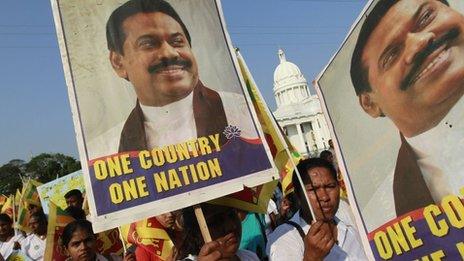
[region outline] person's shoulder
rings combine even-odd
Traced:
[[[16,234],[15,236],[13,236],[12,240],[15,241],[19,242],[20,243],[24,241],[25,239],[24,235],[23,235],[20,233]]]
[[[268,246],[272,246],[274,245],[276,246],[281,244],[285,244],[288,242],[292,242],[296,240],[301,240],[301,237],[297,229],[293,226],[289,224],[285,223],[284,223],[280,225],[268,236]]]
[[[242,261],[258,261],[260,260],[257,255],[253,252],[245,249],[239,249],[236,253],[237,257]]]
[[[29,233],[31,234],[27,234],[25,238],[25,240],[29,240],[29,241],[37,237],[36,236],[34,233]]]
[[[301,260],[304,250],[304,243],[298,231],[294,226],[285,223],[280,225],[270,234],[268,238],[268,242],[266,248],[266,253],[270,260]]]
[[[16,240],[14,241],[19,240],[24,240],[25,238],[23,234],[21,233],[19,233],[13,236],[13,240]]]
[[[350,207],[349,203],[342,199],[340,199],[339,203],[339,207],[336,214],[336,217],[344,222],[344,223],[349,224],[354,224],[354,218],[351,207]]]

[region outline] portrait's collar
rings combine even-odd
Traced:
[[[177,115],[181,115],[187,113],[191,113],[193,105],[193,90],[189,95],[182,99],[178,101],[160,107],[148,106],[141,104],[140,103],[140,107],[143,113],[145,121],[153,122],[158,124],[165,122],[169,122],[176,118]]]

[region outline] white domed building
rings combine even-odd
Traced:
[[[321,151],[329,148],[330,133],[322,112],[320,102],[317,96],[310,93],[307,82],[300,70],[296,65],[286,60],[285,54],[281,48],[278,52],[280,63],[276,68],[274,72],[274,86],[273,90],[277,105],[277,109],[273,113],[277,121],[292,144],[298,152],[304,156],[318,156]]]

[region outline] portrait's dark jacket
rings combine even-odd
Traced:
[[[435,203],[422,175],[422,173],[417,162],[417,156],[410,145],[407,142],[402,134],[400,134],[402,143],[398,154],[397,162],[394,174],[393,189],[395,204],[396,215],[400,216],[409,212]]]
[[[193,108],[195,124],[196,124],[197,137],[200,137],[220,133],[220,144],[226,141],[223,132],[227,124],[227,120],[221,98],[217,92],[206,87],[199,80],[193,91]],[[144,118],[142,110],[138,101],[137,101],[136,105],[128,117],[122,130],[119,145],[118,152],[133,151],[137,151],[150,149],[147,145],[144,123]],[[174,132],[182,130],[170,130]]]

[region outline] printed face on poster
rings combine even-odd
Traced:
[[[235,55],[224,27],[220,2],[214,0],[168,1],[142,0],[120,1],[113,0],[85,1],[52,1],[79,147],[95,230],[103,230],[212,199],[241,190],[245,186],[254,186],[273,180],[275,173],[269,150],[263,142],[261,131],[244,90]]]
[[[464,101],[464,2],[455,0],[444,1],[434,0],[375,0],[368,3],[340,49],[317,80],[318,90],[330,119],[331,128],[337,139],[339,157],[343,158],[344,168],[352,195],[351,204],[357,211],[358,226],[366,235],[365,246],[373,251],[375,259],[404,258],[408,260],[431,256],[459,257],[464,245],[459,239],[463,236],[462,226],[455,223],[464,219],[464,206],[460,200],[464,195],[464,160],[459,156],[463,154]]]
[[[77,189],[85,195],[84,179],[83,181],[82,169],[57,179],[37,187],[37,191],[39,195],[42,207],[45,214],[49,213],[48,205],[49,207],[49,202],[53,202],[57,206],[64,210],[68,207],[64,195],[68,192],[72,190]]]

